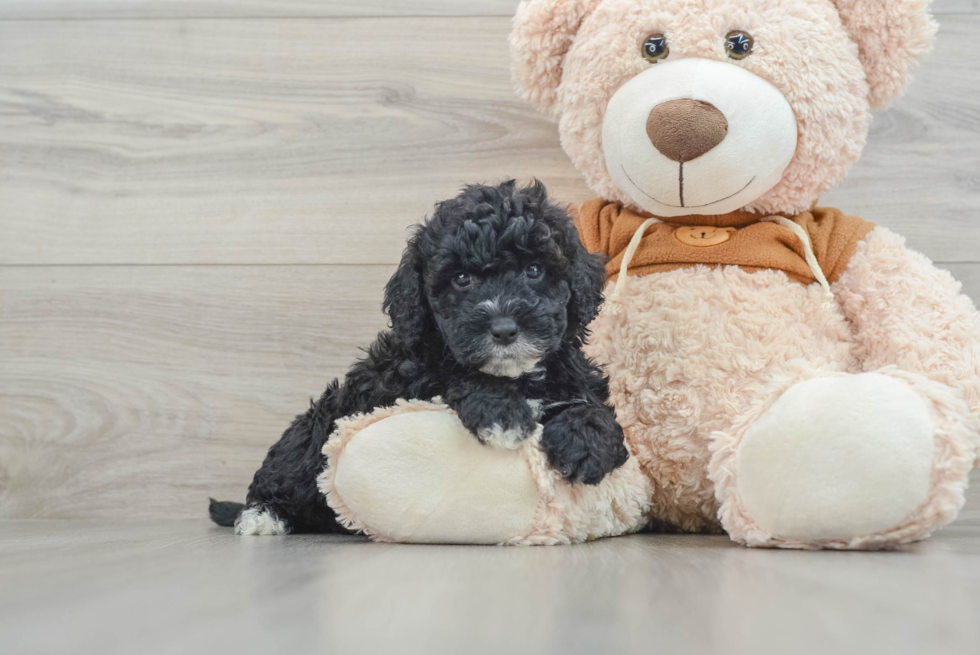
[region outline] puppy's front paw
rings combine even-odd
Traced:
[[[468,429],[475,434],[481,442],[491,446],[512,449],[517,448],[522,442],[533,434],[537,426],[529,406],[524,400],[470,398],[463,402],[458,410],[459,418]]]
[[[586,405],[569,408],[545,424],[541,442],[550,465],[569,481],[594,485],[599,483],[606,475],[626,462],[629,456],[624,441],[622,429],[615,420],[611,412],[599,407]]]
[[[494,447],[499,447],[509,449],[516,449],[524,440],[528,438],[533,430],[530,432],[523,428],[517,427],[505,428],[498,424],[495,424],[489,427],[479,428],[476,432],[477,436],[482,443]]]

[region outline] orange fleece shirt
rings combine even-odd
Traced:
[[[776,223],[760,222],[761,215],[734,211],[730,214],[710,216],[695,215],[669,218],[648,227],[629,266],[630,275],[643,275],[702,265],[710,267],[734,265],[751,272],[767,269],[781,270],[793,281],[807,285],[817,281],[806,261],[804,246],[791,230]],[[842,213],[837,209],[815,207],[809,211],[790,218],[807,232],[819,265],[830,282],[834,282],[846,268],[859,242],[874,228],[874,224]],[[619,204],[596,199],[571,208],[584,245],[589,251],[602,253],[610,258],[606,266],[610,281],[617,278],[624,253],[634,233],[651,214],[633,212]]]

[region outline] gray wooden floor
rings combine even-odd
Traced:
[[[0,521],[0,651],[12,655],[258,653],[307,654],[416,653],[439,654],[525,653],[566,655],[604,653],[756,655],[977,653],[980,636],[980,522],[966,518],[929,541],[889,553],[800,552],[744,549],[719,536],[639,535],[568,547],[516,548],[386,545],[329,536],[241,538],[197,520],[164,520],[152,522]]]

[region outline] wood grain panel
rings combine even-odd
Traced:
[[[511,15],[518,4],[517,0],[415,0],[408,2],[393,0],[245,0],[5,0],[0,6],[0,19],[27,19],[174,18],[307,17],[441,15],[447,16],[470,15]],[[940,14],[954,12],[980,12],[980,0],[933,0],[933,13]]]
[[[577,174],[558,149],[553,128],[512,95],[505,40],[508,18],[313,21],[155,21],[119,22],[0,23],[0,207],[0,263],[387,263],[396,261],[404,242],[404,225],[422,217],[436,201],[455,194],[461,183],[536,174],[547,178],[561,197],[580,185]]]
[[[401,250],[405,226],[466,182],[539,175],[559,198],[574,202],[591,196],[559,147],[556,128],[512,95],[506,43],[509,18],[371,19],[307,21],[100,21],[0,23],[0,234],[0,263],[393,263]],[[976,261],[979,240],[980,171],[980,67],[973,52],[980,16],[963,16],[946,23],[936,51],[920,70],[909,95],[877,119],[866,153],[846,182],[822,200],[900,231],[917,248],[939,261]]]
[[[328,380],[343,373],[385,321],[379,310],[381,290],[393,266],[110,266],[102,267],[2,267],[0,275],[0,518],[35,518],[200,517],[208,494],[240,500],[263,455],[295,414],[304,410],[309,397],[320,393]],[[976,298],[980,298],[980,263],[950,266]]]
[[[964,13],[980,13],[980,0],[934,0],[931,8],[935,16],[942,17],[947,14]]]
[[[940,263],[936,265],[950,272],[958,280],[962,283],[962,292],[971,298],[976,306],[980,308],[980,264],[972,263]]]
[[[820,200],[889,227],[906,236],[910,245],[938,261],[978,261],[980,238],[980,108],[980,62],[972,55],[971,34],[980,28],[980,16],[962,16],[943,21],[935,50],[916,71],[906,97],[898,99],[888,111],[876,113],[868,144],[862,158],[842,184]]]
[[[392,267],[114,267],[0,268],[0,516],[40,518],[201,516],[209,494],[239,500],[268,448],[296,414],[304,411],[311,395],[319,396],[329,379],[342,374],[385,323],[380,311],[381,290]]]
[[[465,182],[537,175],[561,198],[571,202],[592,196],[559,147],[556,128],[513,96],[505,37],[515,0],[393,2],[229,0],[7,0],[0,10],[0,516],[78,518],[201,516],[207,494],[240,499],[265,450],[329,378],[341,374],[384,322],[379,310],[381,289],[404,245],[405,228]],[[963,281],[965,292],[980,301],[980,182],[980,69],[974,53],[980,14],[946,18],[936,51],[921,69],[908,96],[877,118],[865,156],[844,184],[822,200],[892,228]],[[938,0],[935,10],[977,13],[979,0]],[[260,18],[256,20],[178,20],[174,18]],[[406,18],[407,13],[471,17]],[[275,20],[271,17],[321,17],[317,20]]]
[[[4,0],[0,5],[0,19],[112,19],[193,18],[254,18],[376,16],[421,16],[430,15],[449,16],[486,15],[509,16],[514,12],[519,0],[372,0],[68,0]],[[939,0],[946,3],[959,2],[963,0]]]

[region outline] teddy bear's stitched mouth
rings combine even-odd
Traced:
[[[704,204],[691,206],[683,203],[683,162],[680,163],[678,182],[680,187],[679,194],[681,201],[681,205],[676,205],[664,202],[656,198],[645,191],[631,178],[625,166],[621,166],[623,173],[635,188],[652,200],[662,205],[678,208],[699,208],[709,206],[733,197],[749,186],[756,178],[754,175],[741,189],[729,195]]]

